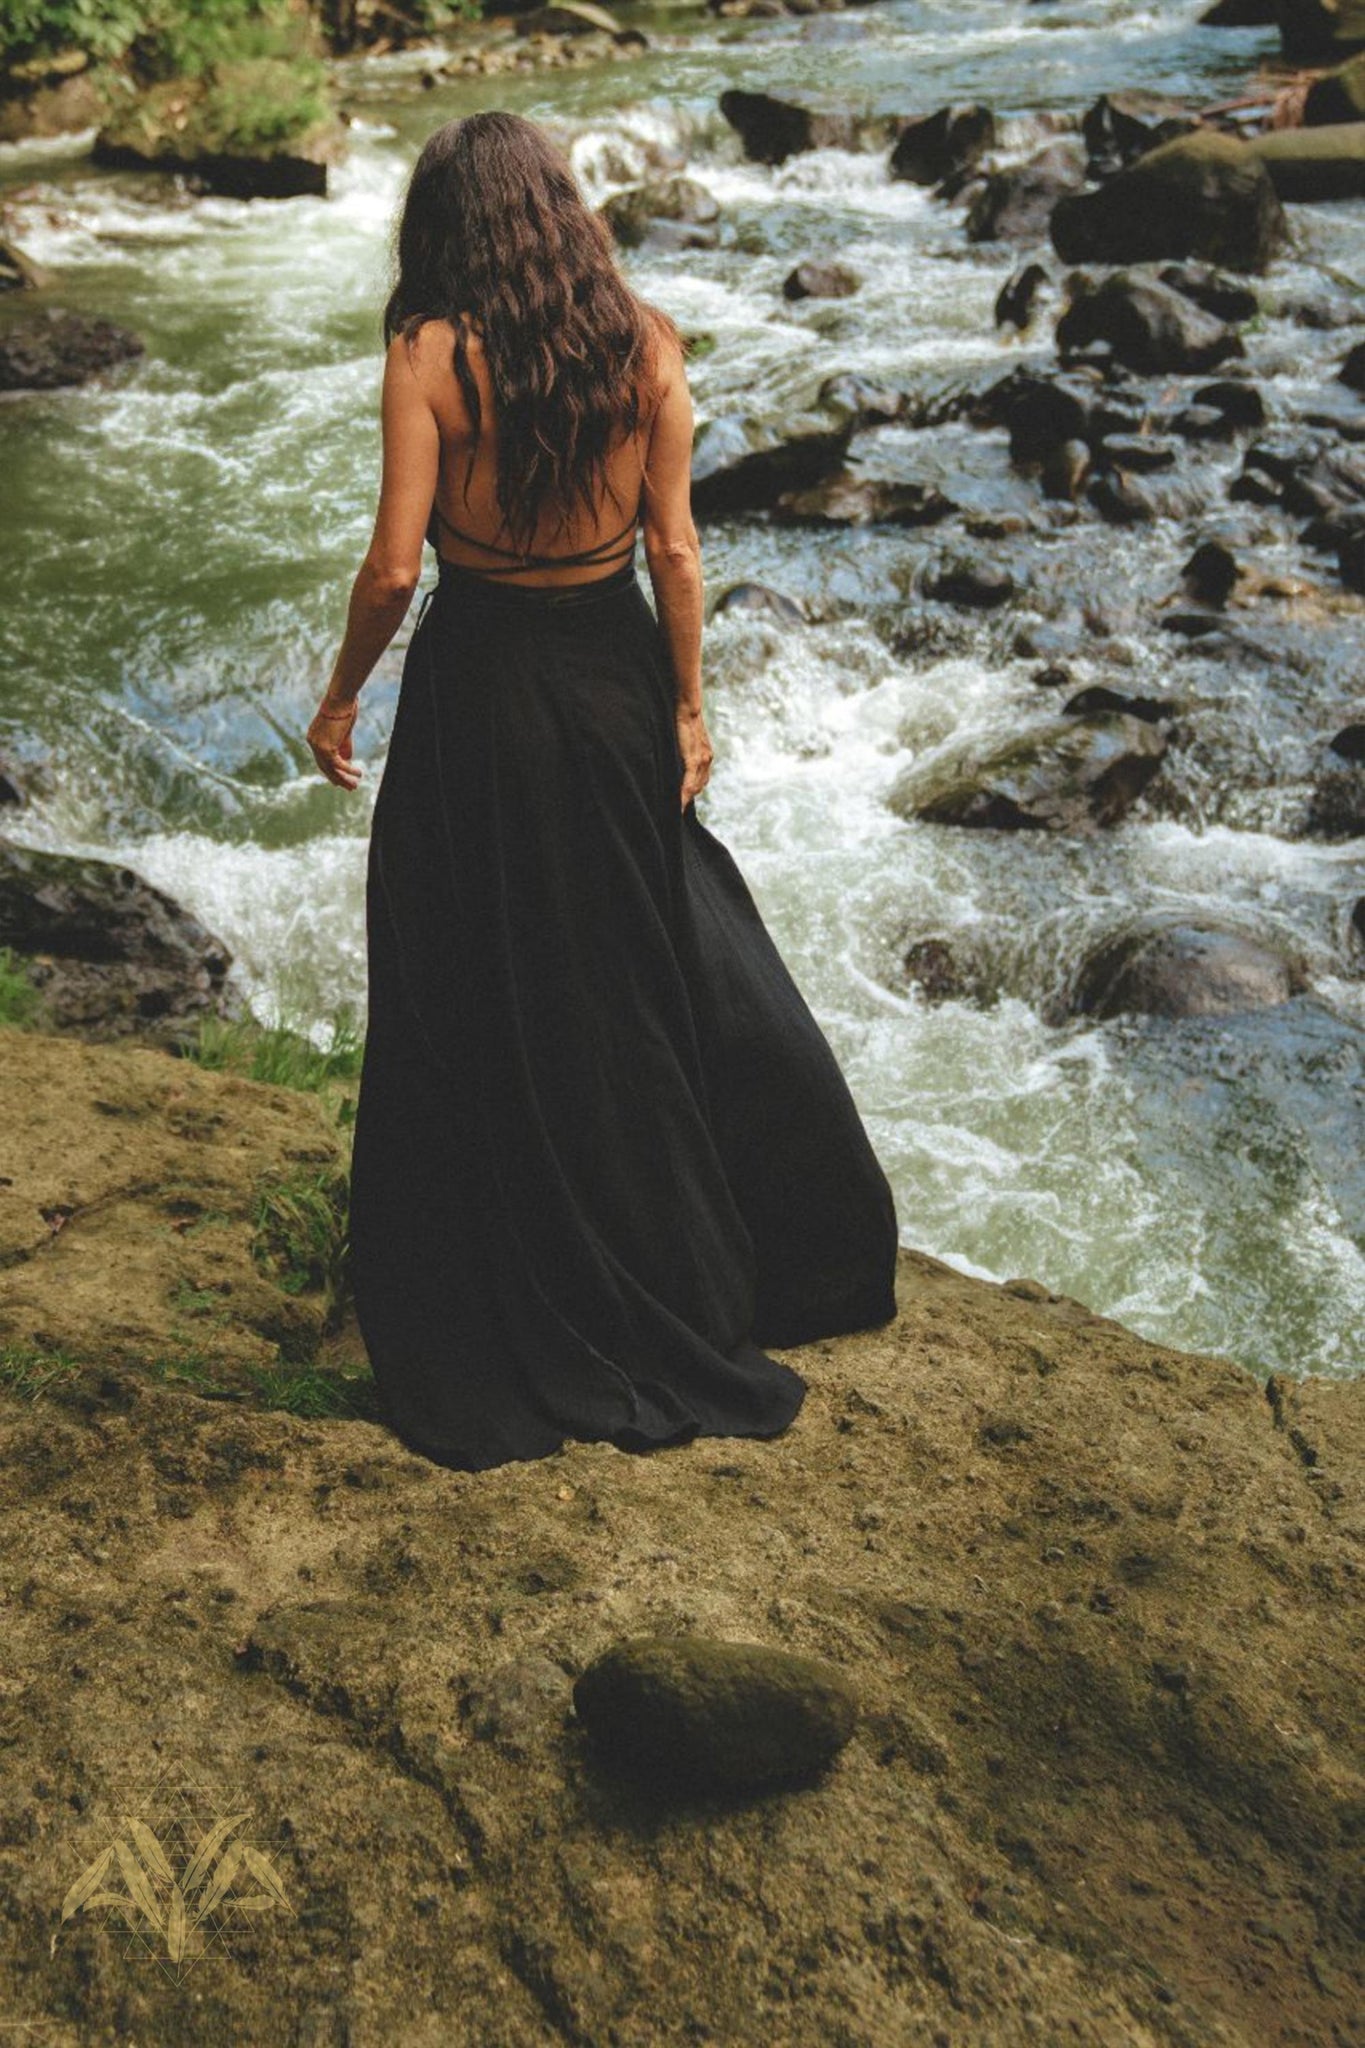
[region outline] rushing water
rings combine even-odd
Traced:
[[[623,258],[639,288],[717,344],[691,371],[698,416],[801,401],[832,370],[857,370],[913,385],[1022,355],[993,331],[991,305],[1013,254],[965,243],[960,212],[886,176],[883,156],[820,151],[773,170],[746,163],[715,105],[725,85],[828,93],[906,115],[966,96],[990,102],[1021,153],[1039,140],[1046,110],[1078,113],[1101,89],[1142,84],[1211,100],[1232,97],[1275,37],[1197,29],[1194,6],[887,3],[841,14],[742,25],[684,11],[640,13],[654,48],[615,65],[420,88],[416,55],[351,68],[352,152],[328,200],[253,205],[182,195],[169,181],[95,172],[72,141],[0,151],[21,244],[62,276],[64,301],[135,325],[148,355],[107,387],[11,400],[3,409],[5,590],[0,746],[49,765],[49,789],[16,827],[32,843],[117,856],[181,899],[229,944],[256,1009],[269,1016],[285,988],[316,1019],[364,998],[363,872],[366,834],[410,620],[366,687],[356,745],[369,770],[359,797],[324,784],[301,738],[339,641],[350,580],[369,537],[377,484],[378,326],[393,209],[421,138],[449,115],[501,104],[556,124],[593,199],[678,156],[722,204],[719,249]],[[884,801],[899,771],[942,741],[1016,731],[1038,712],[1032,661],[1012,651],[1021,613],[933,623],[915,578],[945,536],[878,528],[837,535],[733,519],[704,528],[708,591],[754,576],[801,598],[815,623],[794,630],[730,613],[706,629],[707,696],[717,759],[701,814],[730,847],[842,1061],[896,1191],[903,1238],[972,1273],[1033,1275],[1152,1337],[1284,1370],[1354,1371],[1365,1307],[1365,1003],[1346,918],[1365,881],[1361,842],[1325,846],[1285,836],[1316,748],[1354,711],[1361,622],[1267,624],[1256,659],[1221,667],[1156,629],[1191,530],[1118,531],[1088,517],[1038,545],[1029,618],[1064,620],[1087,576],[1108,628],[1104,657],[1074,662],[1077,681],[1180,690],[1193,736],[1121,826],[1086,840],[905,824]],[[1312,989],[1272,1010],[1199,1020],[1046,1023],[1057,966],[1133,905],[1229,910],[1308,949]],[[1286,417],[1354,337],[1295,327],[1276,299],[1365,269],[1365,209],[1295,208],[1296,246],[1267,282],[1255,364]],[[992,436],[956,425],[928,435],[886,431],[868,457],[902,475],[965,464],[984,509],[1034,502]],[[929,1005],[896,969],[907,940],[932,934],[988,963],[992,999]],[[799,255],[838,252],[865,280],[854,300],[787,305],[779,283]],[[1303,573],[1302,553],[1267,527],[1258,564]]]

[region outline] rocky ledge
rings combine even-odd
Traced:
[[[640,1457],[595,1444],[473,1475],[434,1468],[357,1410],[321,1419],[263,1405],[291,1374],[358,1391],[364,1370],[322,1231],[301,1254],[303,1204],[270,1193],[342,1171],[338,1124],[314,1098],[204,1070],[160,1050],[0,1032],[4,1556],[4,2012],[51,2043],[433,2044],[788,2044],[788,2048],[1028,2042],[1251,2048],[1360,2039],[1361,1386],[1257,1380],[1225,1359],[1169,1350],[1023,1277],[992,1285],[905,1249],[894,1324],[788,1354],[810,1381],[797,1421],[776,1442],[706,1440]],[[612,1751],[591,1671],[635,1672],[661,1713],[671,1669],[697,1780]],[[785,1699],[802,1686],[811,1766],[800,1781],[743,1788],[744,1699]],[[707,1674],[747,1669],[747,1696],[730,1690],[709,1772]],[[707,1653],[708,1641],[794,1654]]]

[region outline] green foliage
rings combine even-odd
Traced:
[[[197,1038],[186,1047],[186,1055],[204,1067],[234,1072],[252,1080],[314,1093],[324,1092],[331,1083],[354,1081],[360,1073],[365,1041],[353,1006],[343,1003],[328,1021],[326,1048],[319,1048],[303,1029],[297,1012],[293,1021],[264,1025],[251,1018],[233,1022],[210,1016],[200,1021]]]
[[[20,1345],[0,1345],[0,1386],[21,1398],[36,1400],[53,1381],[80,1372],[80,1363],[61,1351],[46,1351],[34,1346]]]
[[[0,0],[0,48],[9,62],[75,48],[97,59],[126,58],[143,79],[203,77],[219,64],[269,59],[297,62],[316,55],[318,40],[313,15],[290,0]]]
[[[29,980],[20,956],[7,946],[0,948],[0,1025],[22,1027],[38,1023],[43,1007],[42,994]]]
[[[274,58],[259,58],[219,68],[197,113],[197,125],[208,146],[216,150],[252,151],[281,145],[325,121],[329,112],[325,73],[319,62],[306,68]]]
[[[294,1295],[321,1290],[328,1296],[330,1316],[342,1301],[346,1278],[349,1187],[345,1174],[327,1167],[267,1181],[259,1189],[253,1210],[252,1255],[283,1292]]]
[[[279,1368],[257,1369],[252,1374],[262,1406],[309,1418],[345,1417],[379,1420],[378,1394],[372,1378],[367,1374],[336,1375],[324,1373],[311,1366],[292,1369],[282,1364]]]

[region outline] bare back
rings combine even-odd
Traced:
[[[528,567],[518,566],[526,557],[511,549],[496,497],[497,421],[491,380],[477,328],[467,330],[468,363],[479,393],[482,416],[477,448],[468,409],[453,367],[454,329],[449,321],[431,320],[420,330],[413,357],[418,377],[439,429],[440,447],[433,539],[443,560],[517,585],[556,586],[589,581],[616,572],[633,549],[636,517],[644,508],[644,473],[652,422],[647,420],[607,457],[606,480],[612,494],[604,491],[590,521],[579,506],[562,526],[556,509],[543,512],[527,552],[532,556],[598,557],[592,565],[576,560],[558,568],[539,561]]]

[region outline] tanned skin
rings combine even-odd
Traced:
[[[410,342],[397,336],[387,350],[382,399],[383,462],[379,505],[372,539],[351,591],[345,635],[326,691],[306,736],[322,775],[341,789],[355,790],[365,770],[353,755],[352,738],[360,690],[404,619],[419,580],[426,532],[435,493],[462,529],[505,548],[495,496],[496,442],[493,395],[475,327],[467,330],[470,366],[478,383],[484,424],[466,499],[462,488],[473,443],[472,423],[452,365],[454,330],[449,322],[431,319]],[[679,796],[682,809],[707,785],[714,753],[703,715],[701,663],[703,585],[700,546],[689,502],[694,412],[680,348],[660,332],[656,403],[642,429],[612,453],[606,474],[619,502],[604,494],[591,528],[579,516],[557,531],[549,520],[531,542],[530,553],[580,553],[618,533],[643,490],[642,538],[658,617],[676,680],[676,727],[684,771]],[[613,562],[606,571],[536,567],[497,580],[557,587],[596,580],[620,566]],[[443,533],[441,551],[463,566],[485,570],[491,558]]]

